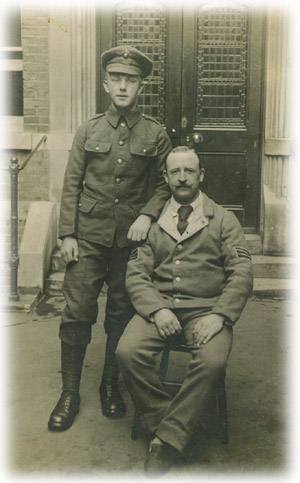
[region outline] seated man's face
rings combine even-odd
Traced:
[[[204,169],[199,167],[199,160],[196,154],[192,151],[185,152],[176,152],[178,153],[171,152],[168,157],[166,163],[166,170],[164,176],[176,201],[182,204],[189,204],[196,198],[199,192],[199,186],[204,177]]]

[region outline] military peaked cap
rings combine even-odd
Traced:
[[[108,72],[122,73],[134,75],[140,75],[143,77],[147,77],[151,73],[152,69],[152,63],[151,59],[137,49],[131,46],[127,45],[120,45],[112,48],[104,52],[101,57],[102,65],[104,69]]]

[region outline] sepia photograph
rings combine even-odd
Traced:
[[[1,373],[1,476],[8,481],[21,478],[56,479],[181,479],[297,480],[299,416],[297,384],[300,369],[297,322],[300,296],[299,286],[297,154],[299,150],[297,72],[298,9],[295,2],[236,0],[136,0],[38,1],[23,0],[4,3],[1,15],[0,185]]]

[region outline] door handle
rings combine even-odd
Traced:
[[[192,136],[192,137],[194,144],[198,144],[203,143],[204,139],[202,134],[200,133],[194,133]]]

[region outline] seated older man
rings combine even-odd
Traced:
[[[204,170],[195,151],[185,147],[179,147],[172,150],[166,161],[165,178],[172,193],[171,199],[167,202],[157,223],[153,223],[146,242],[132,251],[127,270],[127,289],[136,312],[122,336],[117,352],[123,371],[125,382],[138,410],[142,414],[147,430],[153,435],[145,461],[145,473],[167,472],[186,446],[194,430],[201,421],[206,412],[208,404],[218,381],[225,368],[232,344],[233,325],[239,317],[251,292],[253,280],[250,256],[242,229],[235,215],[218,205],[198,189],[204,177]],[[167,341],[182,333],[192,355],[187,374],[179,391],[173,398],[167,393],[154,369],[156,355],[161,352]]]

